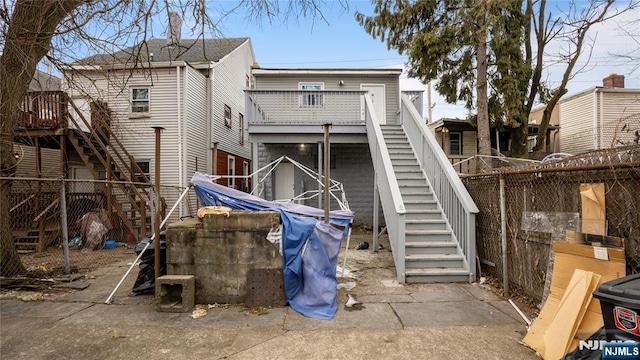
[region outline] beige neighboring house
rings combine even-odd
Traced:
[[[603,79],[603,85],[590,88],[561,99],[554,110],[550,124],[561,126],[557,142],[560,151],[565,153],[576,154],[599,149],[637,144],[640,136],[640,88],[624,88],[624,75],[612,74]],[[545,107],[540,107],[531,112],[530,122],[539,123]]]

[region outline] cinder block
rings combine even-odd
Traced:
[[[194,307],[195,299],[195,275],[166,275],[157,278],[155,284],[155,292],[157,311],[164,312],[188,312]]]

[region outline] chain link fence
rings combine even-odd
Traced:
[[[108,264],[135,258],[135,245],[145,236],[152,232],[154,210],[150,202],[134,205],[126,203],[126,196],[111,191],[107,191],[108,187],[116,188],[116,184],[108,181],[11,178],[10,213],[11,238],[21,264],[28,273],[40,276],[57,276],[69,273],[86,272]],[[184,190],[178,187],[161,186],[159,208],[161,219],[169,212]],[[168,220],[169,223],[195,215],[197,203],[194,192],[189,191]],[[9,273],[24,276],[24,272],[17,263],[15,269]],[[65,252],[65,238],[69,250]],[[133,209],[144,209],[142,213]],[[148,184],[146,190],[152,190]]]
[[[504,169],[494,172],[463,177],[463,181],[480,210],[476,220],[477,248],[483,271],[503,281],[500,197],[500,177],[504,179],[508,269],[509,284],[518,288],[527,295],[539,301],[543,295],[550,249],[552,241],[564,241],[566,230],[580,231],[581,205],[580,185],[604,183],[605,192],[606,222],[607,235],[624,238],[627,267],[627,274],[640,273],[640,146],[633,146],[587,153],[561,161],[517,169]]]

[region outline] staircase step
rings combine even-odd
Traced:
[[[431,254],[458,254],[458,251],[456,243],[448,241],[444,241],[440,242],[413,242],[405,244],[405,255]]]
[[[443,241],[452,241],[452,234],[450,230],[405,230],[405,238],[407,243],[413,242],[436,241],[434,242]]]
[[[418,268],[424,269],[425,268],[460,268],[464,266],[463,257],[458,254],[414,254],[414,255],[405,255],[405,264],[407,269]]]
[[[407,221],[415,219],[443,219],[441,211],[438,209],[406,209],[406,219]]]
[[[405,199],[404,204],[406,210],[438,210],[438,205],[437,201],[433,200],[406,200]]]
[[[416,157],[406,157],[408,158],[392,159],[392,161],[391,161],[393,166],[401,166],[412,165],[419,166],[418,161],[414,158]]]
[[[407,164],[409,165],[401,164],[396,164],[392,162],[392,167],[393,165],[394,172],[405,171],[421,171],[420,165],[416,164]]]
[[[459,282],[469,282],[469,271],[461,267],[457,268],[440,269],[436,268],[420,269],[405,269],[405,279],[407,283],[436,283]]]
[[[423,219],[415,220],[417,219],[406,220],[405,223],[406,230],[447,230],[447,221],[441,218],[439,219]]]
[[[402,192],[401,190],[401,195],[403,199],[403,201],[428,201],[426,202],[434,201],[434,195],[430,193],[426,192]]]

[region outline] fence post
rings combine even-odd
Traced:
[[[503,276],[503,280],[504,292],[503,296],[507,298],[509,297],[509,289],[508,272],[507,265],[508,267],[507,252],[507,245],[506,222],[506,216],[505,193],[505,180],[503,175],[500,175],[499,179],[500,195],[500,206],[501,228],[502,255]]]
[[[63,244],[64,260],[64,264],[65,274],[70,274],[69,249],[68,238],[67,217],[66,194],[66,184],[64,180],[62,180],[62,184],[60,192],[61,194],[60,206],[61,208],[61,218],[62,236]]]

